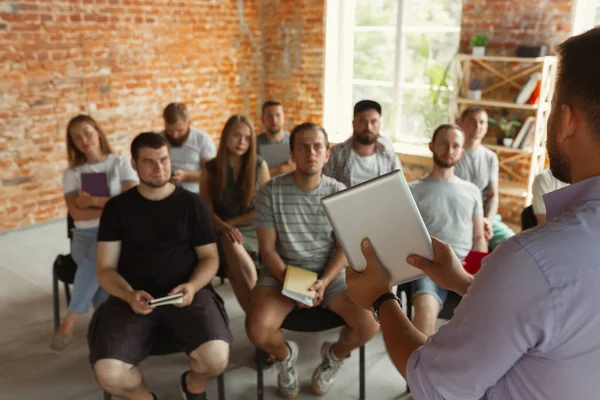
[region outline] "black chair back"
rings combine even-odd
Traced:
[[[73,234],[72,235],[72,230],[75,226],[74,225],[74,221],[70,214],[68,214],[67,217],[67,236],[71,241]]]
[[[538,223],[537,219],[535,216],[532,205],[530,205],[523,210],[521,216],[521,227],[522,231],[535,227]]]

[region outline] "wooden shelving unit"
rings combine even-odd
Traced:
[[[553,56],[530,58],[489,56],[481,57],[474,57],[470,55],[463,54],[457,56],[454,86],[456,90],[451,102],[451,110],[455,120],[459,118],[463,110],[469,106],[479,106],[485,109],[498,108],[521,110],[535,118],[533,146],[531,150],[525,150],[493,145],[485,145],[498,154],[500,169],[513,178],[513,182],[500,182],[500,193],[509,192],[501,188],[504,186],[524,198],[524,206],[531,202],[531,187],[534,179],[540,171],[544,168],[546,155],[545,145],[546,135],[546,126],[553,94],[557,68],[557,58]],[[541,82],[540,93],[537,104],[515,104],[512,98],[499,98],[498,91],[509,86],[518,91],[533,73],[541,73]],[[480,70],[486,71],[494,81],[482,88],[482,100],[471,100],[467,98],[468,87],[471,79],[474,66]],[[529,167],[526,175],[516,168],[516,164],[522,161],[527,162]],[[507,65],[511,65],[511,71],[507,72]]]

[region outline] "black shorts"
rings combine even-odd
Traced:
[[[157,307],[153,312],[147,315],[141,315],[134,313],[129,304],[118,298],[110,297],[95,313],[90,324],[88,334],[88,344],[90,352],[90,361],[93,366],[96,361],[103,359],[116,359],[134,365],[138,364],[150,355],[158,335],[162,332],[172,337],[175,342],[175,348],[189,354],[201,345],[211,340],[221,340],[231,344],[234,339],[228,326],[229,323],[222,298],[209,286],[197,292],[192,303],[188,307],[180,308],[170,305]],[[156,347],[164,347],[157,343]]]

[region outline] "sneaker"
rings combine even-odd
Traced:
[[[318,395],[322,396],[326,394],[332,386],[336,375],[343,363],[343,360],[339,360],[333,356],[332,351],[334,342],[324,342],[321,348],[322,361],[313,373],[312,384],[313,391]]]
[[[206,393],[206,392],[195,394],[197,393],[192,393],[187,389],[186,378],[187,374],[191,371],[186,371],[181,375],[180,384],[180,389],[182,397],[182,400],[207,400]]]
[[[49,350],[55,354],[59,354],[69,345],[71,341],[71,337],[65,333],[61,331],[56,331],[49,346]]]
[[[289,399],[296,397],[299,393],[300,389],[298,375],[296,367],[296,363],[298,356],[299,349],[297,343],[290,341],[286,341],[286,345],[288,346],[289,353],[287,359],[282,361],[276,360],[275,363],[278,369],[278,388],[280,396],[284,398]]]

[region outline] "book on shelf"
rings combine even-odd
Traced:
[[[521,127],[513,142],[512,146],[513,148],[522,149],[524,142],[528,135],[531,129],[535,122],[535,117],[529,116],[525,121]]]
[[[110,197],[110,193],[107,174],[104,172],[98,172],[94,173],[81,173],[81,189],[91,196],[106,197]]]
[[[515,99],[515,103],[522,105],[526,104],[527,102],[533,94],[535,90],[537,84],[541,79],[542,75],[538,72],[531,75],[527,82],[523,86],[517,95]]]
[[[296,301],[311,307],[313,306],[314,292],[310,290],[311,286],[317,281],[318,277],[317,273],[312,271],[297,267],[288,265],[286,269],[286,273],[282,290],[282,294]]]

